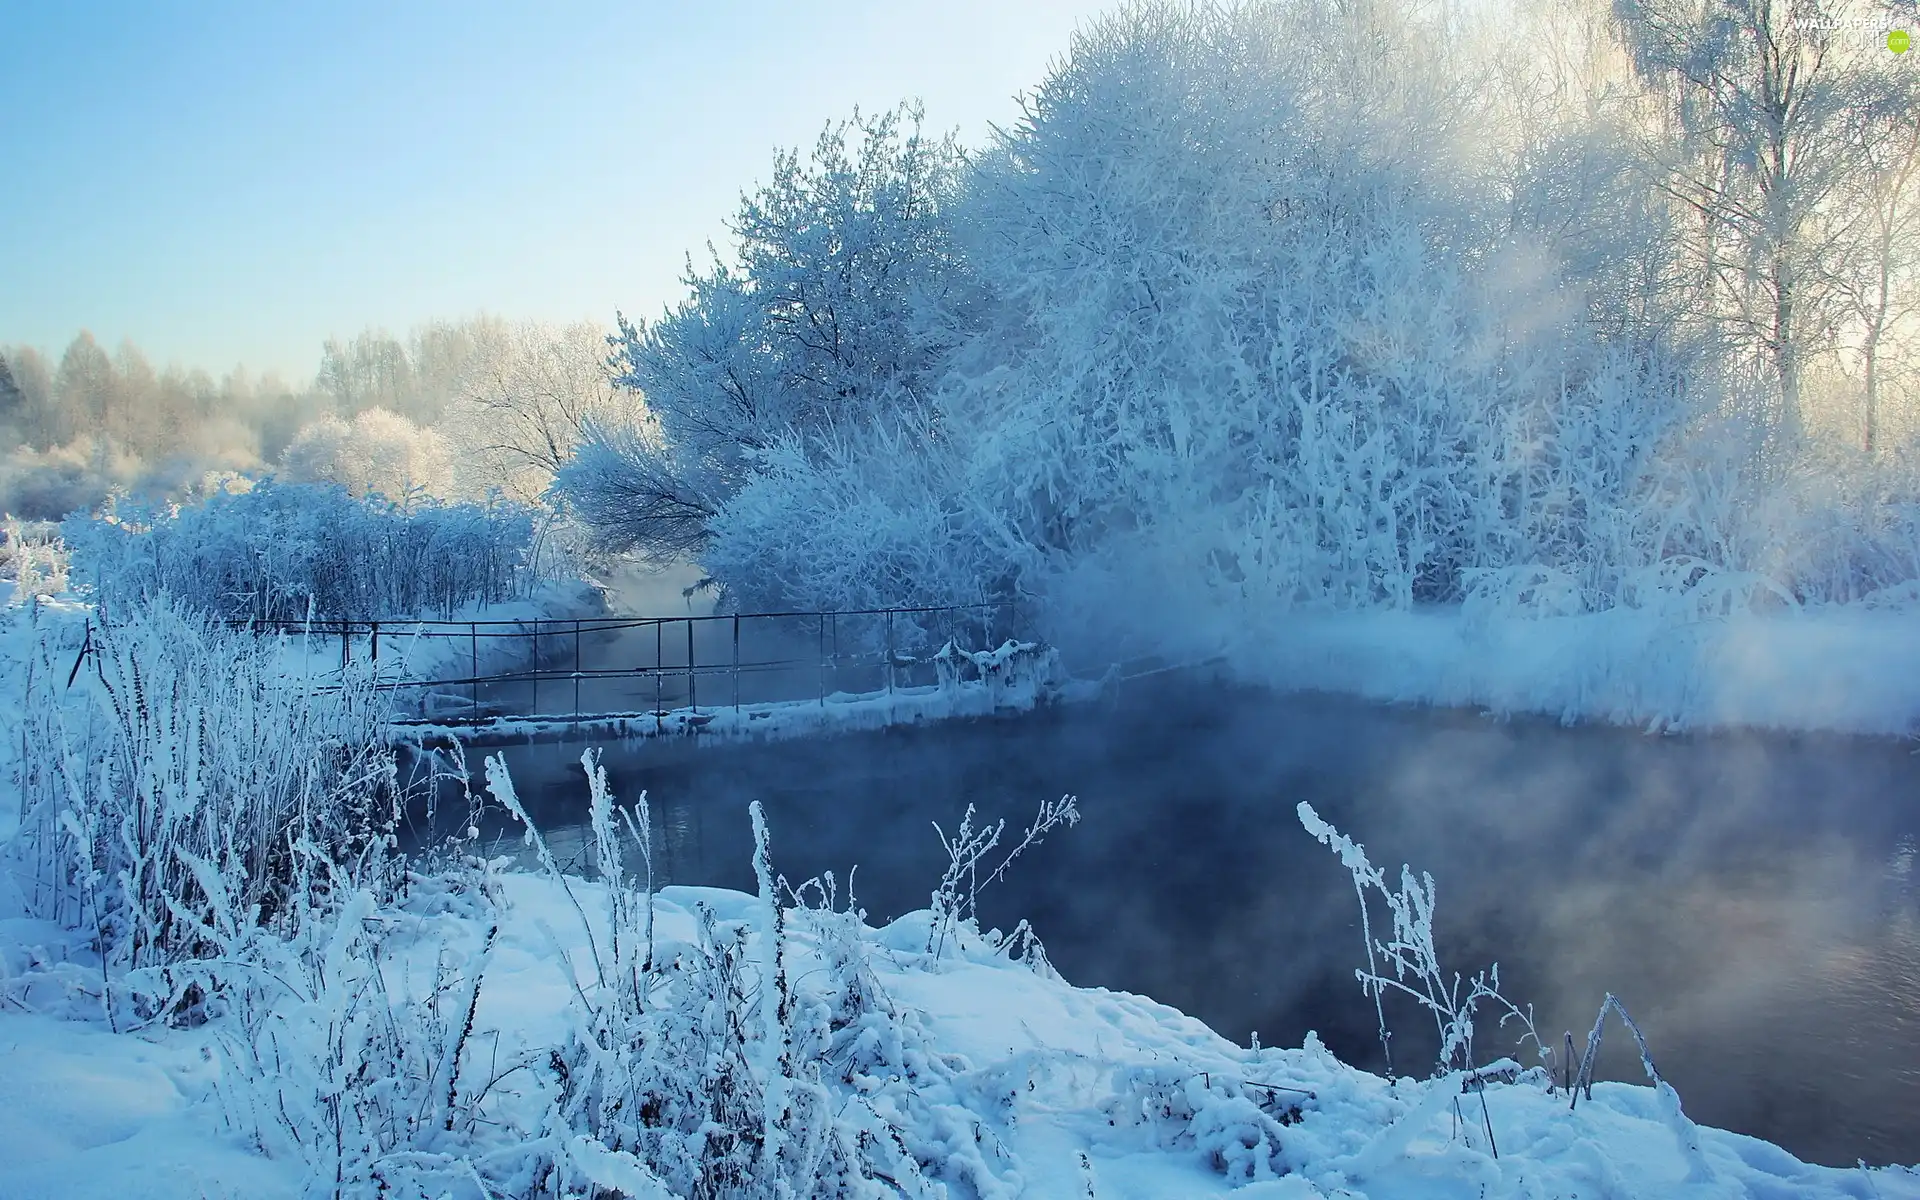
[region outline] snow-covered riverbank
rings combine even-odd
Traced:
[[[1681,620],[1629,608],[1589,615],[1485,618],[1457,606],[1398,612],[1291,613],[1283,620],[1236,632],[1225,641],[1233,674],[1249,683],[1350,694],[1383,701],[1469,707],[1643,727],[1652,730],[1748,727],[1764,729],[1906,736],[1920,730],[1920,618],[1910,609],[1847,606]]]
[[[904,1194],[1116,1198],[1238,1194],[1298,1200],[1319,1197],[1761,1196],[1885,1200],[1920,1197],[1920,1175],[1901,1169],[1842,1170],[1804,1165],[1768,1143],[1686,1123],[1649,1087],[1602,1083],[1575,1109],[1535,1071],[1464,1093],[1459,1077],[1391,1083],[1343,1066],[1318,1047],[1252,1049],[1229,1044],[1192,1019],[1143,997],[1074,987],[968,933],[937,959],[927,952],[930,916],[922,911],[880,929],[858,928],[856,952],[873,985],[873,1013],[826,1058],[845,1074],[821,1080],[843,1112],[849,1105],[885,1114],[935,1189]],[[7,922],[6,1004],[0,1027],[0,1193],[16,1200],[301,1196],[305,1163],[283,1145],[271,1159],[250,1149],[221,1099],[221,1072],[235,1069],[217,1046],[239,1032],[227,1026],[110,1035],[99,1022],[59,1020],[27,1009],[66,1010],[53,980],[85,988],[84,952],[50,928]],[[499,908],[484,912],[433,893],[398,913],[387,983],[397,997],[431,987],[434,962],[478,962],[491,920],[498,921],[469,1041],[485,1071],[533,1063],[498,1082],[495,1116],[538,1128],[556,1085],[541,1049],[565,1041],[574,983],[596,1001],[589,946],[571,899],[554,880],[517,872],[498,877]],[[709,889],[666,888],[655,899],[659,958],[690,951],[701,905],[727,930],[744,930],[748,969],[764,960],[757,898]],[[789,910],[790,978],[825,1030],[847,951],[817,914]],[[607,953],[606,891],[578,879],[570,886]],[[325,1027],[288,1025],[314,1039],[313,1053],[324,1058]],[[251,1080],[240,1087],[270,1098],[274,1082]],[[77,962],[48,972],[44,961],[65,953]],[[600,1161],[590,1169],[618,1178],[620,1163]],[[903,1194],[869,1180],[872,1195]]]

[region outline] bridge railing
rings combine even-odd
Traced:
[[[579,721],[617,713],[657,712],[810,699],[822,704],[835,694],[880,692],[936,682],[935,654],[950,639],[967,648],[989,648],[1015,636],[1012,607],[1004,603],[851,610],[631,617],[453,621],[365,620],[253,623],[256,630],[294,634],[326,646],[338,641],[341,668],[362,660],[376,666],[377,686],[395,694],[396,714],[402,718],[456,724],[512,715]]]

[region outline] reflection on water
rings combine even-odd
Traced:
[[[1200,1017],[1229,1038],[1295,1045],[1312,1028],[1349,1062],[1382,1065],[1371,1013],[1352,976],[1362,952],[1353,892],[1337,860],[1299,829],[1292,808],[1302,798],[1367,845],[1376,862],[1428,869],[1438,882],[1441,956],[1465,972],[1498,958],[1507,994],[1535,1006],[1543,1037],[1584,1036],[1605,990],[1619,994],[1648,1033],[1657,1060],[1697,1119],[1765,1137],[1816,1161],[1920,1161],[1920,910],[1915,860],[1920,821],[1920,761],[1894,742],[1803,736],[1660,737],[1339,700],[1176,685],[1163,678],[1112,703],[1010,719],[759,746],[608,748],[606,763],[619,799],[650,793],[658,880],[752,888],[747,801],[767,804],[777,867],[793,880],[859,865],[854,888],[874,921],[924,905],[944,863],[931,822],[953,827],[968,802],[1018,828],[1042,797],[1077,792],[1086,820],[1031,852],[981,898],[987,924],[1030,918],[1062,973],[1073,982],[1143,992]],[[561,859],[583,862],[584,784],[575,747],[509,750],[517,784]],[[1432,1022],[1406,1009],[1394,1015],[1396,1065],[1421,1071],[1433,1052]],[[1639,1069],[1616,1030],[1602,1054],[1605,1074],[1634,1079]],[[1481,1053],[1505,1052],[1508,1033],[1484,1030]]]

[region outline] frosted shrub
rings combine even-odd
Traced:
[[[423,985],[412,980],[394,917],[370,891],[339,888],[318,906],[302,900],[279,933],[229,939],[218,958],[194,964],[188,973],[205,980],[223,1018],[217,1043],[223,1054],[222,1097],[230,1125],[265,1153],[294,1155],[307,1165],[309,1193],[332,1197],[443,1194],[447,1186],[476,1179],[491,1146],[474,1144],[474,1123],[494,1081],[472,1076],[481,1069],[465,1054],[492,950],[492,935],[469,960],[443,949]]]
[[[90,627],[84,661],[43,645],[29,677],[19,781],[24,805],[20,831],[8,849],[33,882],[32,901],[41,914],[92,930],[105,972],[148,972],[134,989],[163,1000],[145,1016],[189,997],[188,984],[167,969],[221,949],[208,931],[276,922],[327,877],[312,874],[320,861],[358,886],[374,886],[385,875],[384,854],[397,803],[392,760],[378,729],[382,710],[365,675],[350,671],[332,681],[285,677],[278,646],[183,608],[164,594],[125,610],[118,625]]]
[[[665,941],[655,931],[647,803],[617,806],[594,754],[582,756],[589,780],[596,892],[563,874],[519,802],[502,761],[488,759],[491,794],[522,822],[544,870],[570,897],[587,938],[585,981],[572,990],[572,1034],[545,1059],[554,1092],[537,1129],[527,1131],[522,1147],[537,1162],[518,1196],[575,1196],[597,1188],[633,1196],[935,1198],[962,1186],[979,1195],[1011,1195],[1006,1164],[967,1107],[974,1099],[962,1064],[931,1047],[916,1013],[890,1003],[867,961],[872,934],[830,875],[793,887],[774,872],[765,815],[752,805],[757,896],[747,915],[726,918],[699,904],[691,941]],[[562,958],[561,971],[574,980],[577,964]],[[1071,803],[1042,807],[1058,819]],[[627,854],[638,856],[639,875],[627,871]]]
[[[811,446],[787,435],[753,459],[758,471],[714,517],[703,562],[742,607],[770,611],[784,608],[838,610],[969,603],[1005,595],[995,578],[1006,571],[972,513],[965,489],[964,464],[956,461],[949,443],[929,447],[911,422],[878,419],[865,426],[840,427],[817,436]]]
[[[1005,819],[975,827],[973,805],[969,805],[951,839],[936,823],[934,829],[950,859],[931,901],[932,920],[926,951],[938,959],[961,925],[974,921],[980,888],[1003,878],[1010,865],[1026,850],[1039,844],[1054,828],[1075,826],[1080,818],[1076,796],[1065,795],[1055,802],[1043,802],[1019,842],[983,873],[982,866],[1000,842],[1006,827]],[[1044,956],[1023,923],[1015,936],[1026,936],[1029,948]]]
[[[812,1003],[800,1010],[788,971],[785,919],[768,865],[765,823],[756,803],[753,812],[763,907],[759,946],[750,946],[747,924],[721,924],[707,909],[698,910],[696,940],[666,952],[654,942],[649,817],[644,796],[631,808],[616,809],[596,757],[590,752],[581,760],[588,773],[595,863],[608,900],[604,944],[580,909],[593,965],[591,990],[577,990],[573,1038],[550,1055],[559,1088],[543,1131],[552,1147],[540,1194],[565,1195],[581,1183],[636,1194],[722,1196],[841,1195],[859,1155],[850,1130],[832,1113],[817,1059],[826,1051]],[[500,759],[487,763],[490,791],[525,827],[545,870],[572,896],[574,892],[521,806]],[[644,875],[630,881],[623,864],[628,842],[640,855]]]
[[[463,605],[521,597],[537,582],[534,516],[530,510],[510,504],[396,504],[380,499],[357,500],[336,486],[286,484],[269,481],[241,494],[215,493],[200,504],[162,509],[126,506],[100,519],[70,519],[62,529],[73,550],[76,574],[109,618],[131,604],[163,592],[224,619],[287,622],[305,619],[369,619],[452,614]]]
[[[284,674],[282,646],[181,609],[164,597],[88,634],[93,648],[67,692],[67,656],[41,655],[31,678],[21,782],[27,807],[20,831],[6,848],[41,914],[93,932],[103,983],[105,1016],[118,1028],[153,1019],[212,1021],[212,1046],[221,1054],[220,1095],[231,1128],[264,1152],[304,1161],[313,1196],[439,1195],[496,1168],[484,1155],[501,1147],[473,1136],[495,1081],[467,1052],[493,937],[468,951],[443,941],[421,975],[415,934],[450,908],[484,927],[496,897],[485,865],[441,848],[429,876],[407,875],[389,849],[401,798],[369,678],[353,670],[323,679]]]
[[[25,522],[9,516],[0,522],[0,579],[12,579],[16,600],[42,594],[57,594],[67,589],[70,557],[57,526],[47,522]]]

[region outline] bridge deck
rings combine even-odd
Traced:
[[[819,698],[697,708],[691,707],[596,714],[499,715],[453,720],[402,718],[388,723],[395,740],[429,749],[450,747],[456,741],[469,749],[552,741],[596,741],[663,738],[736,739],[778,739],[1029,710],[1061,696],[1063,688],[1052,652],[1031,645],[1012,648],[999,669],[974,678],[949,677],[936,684],[859,693],[835,693]]]

